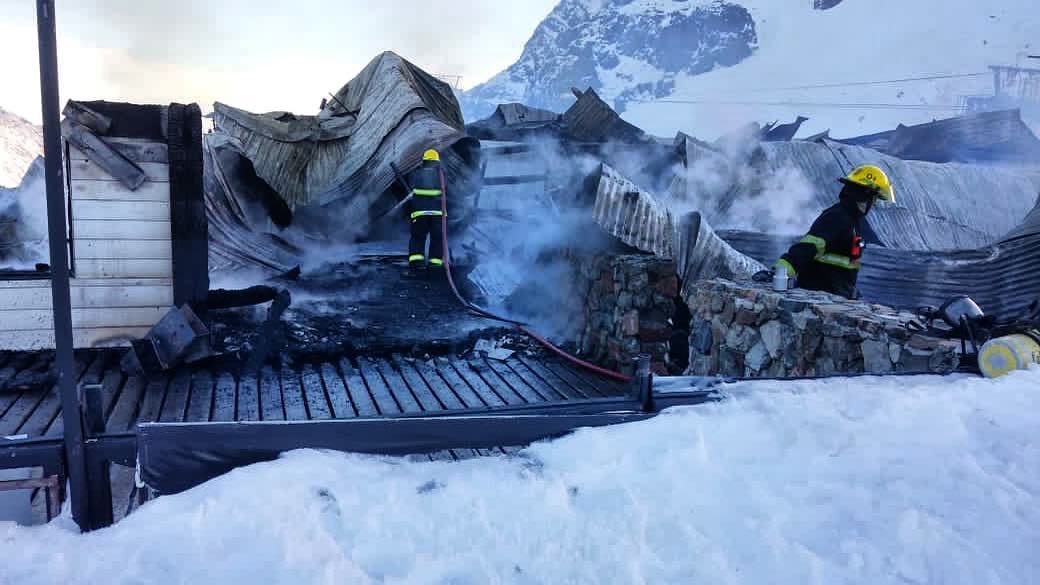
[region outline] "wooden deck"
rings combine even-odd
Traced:
[[[583,372],[559,361],[517,355],[504,362],[478,357],[463,359],[448,357],[419,360],[400,356],[344,358],[333,361],[267,366],[255,375],[241,376],[214,367],[182,368],[170,374],[152,379],[124,375],[118,366],[123,351],[99,350],[76,353],[76,376],[79,384],[101,384],[107,433],[133,432],[139,422],[265,421],[297,421],[477,409],[623,395],[626,388],[621,384]],[[48,374],[53,358],[53,352],[0,352],[0,436],[24,438],[61,437],[62,429],[60,398]]]

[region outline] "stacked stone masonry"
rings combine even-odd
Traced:
[[[906,329],[906,323],[914,319],[914,315],[884,306],[846,299],[825,293],[798,289],[782,292],[773,291],[769,285],[717,279],[696,284],[686,299],[692,315],[690,335],[690,363],[686,374],[752,377],[791,377],[867,373],[950,373],[959,364],[960,346],[958,341],[925,336]]]
[[[679,286],[674,261],[643,255],[598,256],[578,262],[579,290],[585,291],[584,326],[579,339],[580,352],[585,357],[610,368],[627,371],[636,355],[643,353],[650,354],[653,372],[660,374],[677,373],[669,360],[670,340],[676,331],[672,323]]]

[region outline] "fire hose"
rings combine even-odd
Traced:
[[[606,377],[623,382],[629,382],[631,377],[621,373],[597,366],[570,354],[559,348],[543,337],[530,330],[524,323],[499,316],[477,306],[466,300],[457,288],[452,275],[449,247],[446,203],[447,197],[446,183],[443,170],[438,169],[442,195],[441,200],[442,244],[445,273],[451,289],[458,301],[465,307],[476,314],[486,318],[511,324],[518,330],[527,335],[560,357],[577,366]]]

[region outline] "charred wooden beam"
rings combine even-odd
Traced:
[[[487,177],[483,179],[483,186],[509,185],[542,182],[547,180],[547,174],[534,174],[532,175],[519,175],[509,176]]]
[[[135,190],[143,184],[147,177],[145,172],[136,164],[121,154],[93,133],[85,126],[67,117],[61,124],[61,134],[70,143],[79,149],[96,164],[130,190]]]
[[[69,100],[61,114],[97,134],[102,135],[107,133],[112,125],[112,119],[94,110],[79,102]]]
[[[233,290],[223,289],[210,290],[206,304],[209,309],[223,309],[256,305],[274,300],[279,295],[279,290],[273,287],[262,285],[258,285],[242,289]]]
[[[509,145],[497,146],[482,148],[483,153],[490,156],[497,156],[524,153],[535,150],[535,146],[531,144],[511,144]]]

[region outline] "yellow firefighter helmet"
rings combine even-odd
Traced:
[[[895,203],[895,194],[894,189],[887,174],[880,168],[874,165],[861,165],[852,170],[845,178],[840,179],[841,183],[856,185],[864,187],[875,192],[880,200]]]

